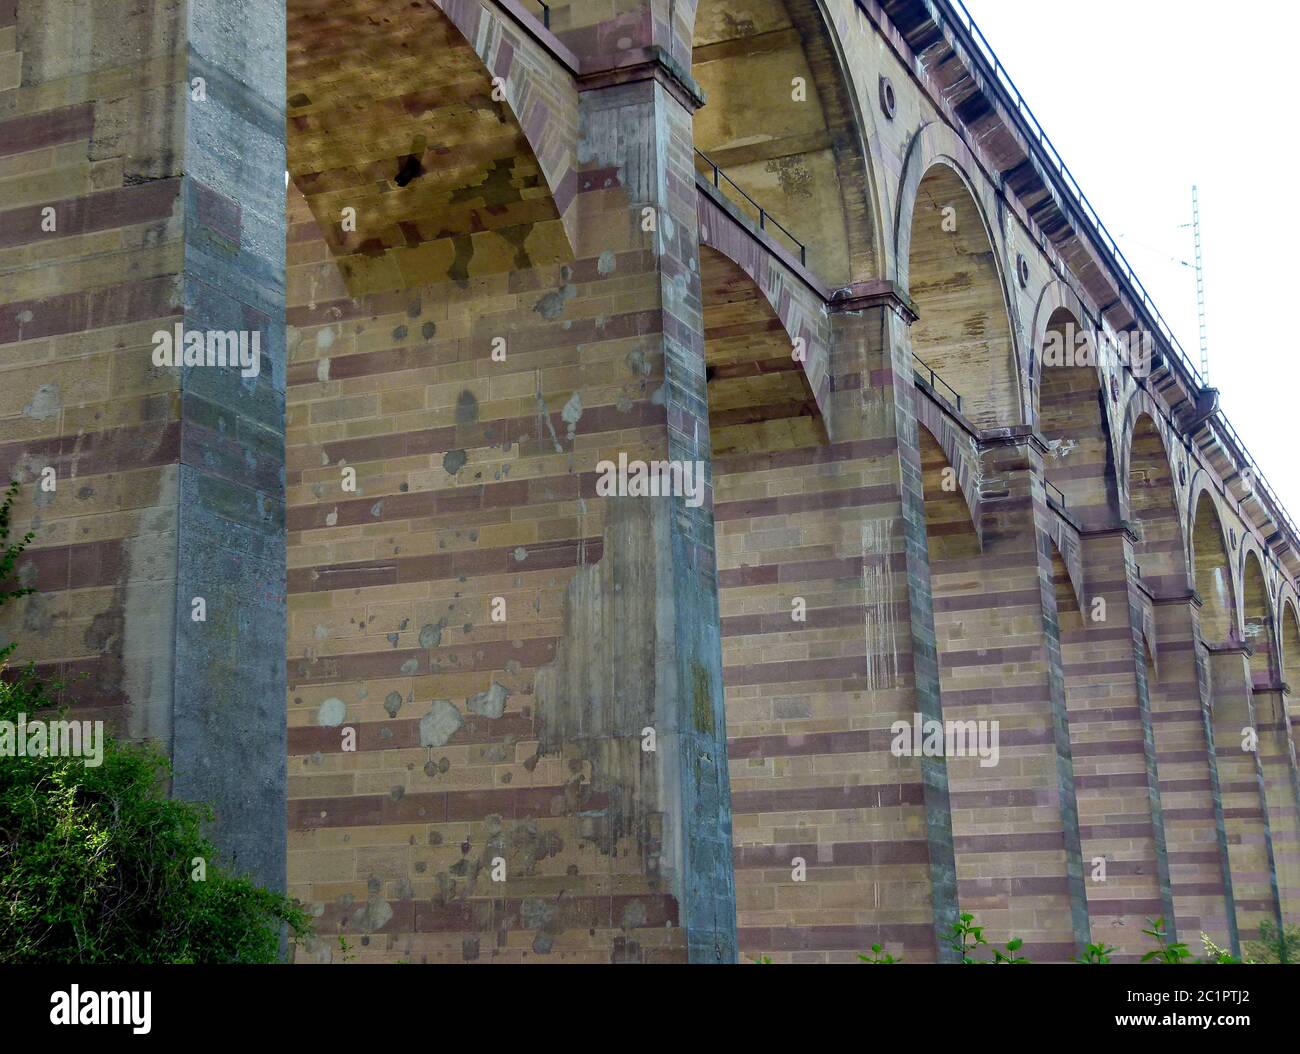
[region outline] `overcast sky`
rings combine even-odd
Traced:
[[[965,0],[968,9],[1194,362],[1200,364],[1194,275],[1193,252],[1191,221],[1191,186],[1199,187],[1206,283],[1210,383],[1221,391],[1221,405],[1293,519],[1300,523],[1300,410],[1296,402],[1298,342],[1286,319],[1300,306],[1300,257],[1297,253],[1297,126],[1295,102],[1298,59],[1285,57],[1287,44],[1300,36],[1300,1],[1269,0],[1253,5],[1228,5],[1207,0]]]

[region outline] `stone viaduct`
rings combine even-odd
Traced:
[[[876,942],[914,963],[946,957],[937,938],[963,910],[1037,960],[1069,960],[1091,939],[1139,956],[1145,917],[1163,915],[1183,940],[1239,945],[1267,918],[1300,922],[1300,833],[1291,680],[1300,681],[1299,535],[990,50],[951,0],[260,0],[0,0],[0,469],[23,481],[16,526],[37,532],[19,579],[40,591],[7,612],[3,630],[80,711],[165,744],[175,762],[174,794],[215,803],[217,840],[237,866],[311,904],[323,939],[297,958],[329,962],[343,932],[361,961],[846,961]],[[705,501],[599,493],[600,463],[620,457],[704,464]],[[896,752],[892,724],[917,720],[998,722],[999,760]],[[155,363],[155,332],[257,333],[259,371]]]

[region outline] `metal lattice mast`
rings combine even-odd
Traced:
[[[1200,352],[1200,369],[1203,385],[1209,386],[1208,348],[1205,303],[1204,278],[1202,254],[1202,245],[1197,188],[1195,184],[1192,189],[1193,223],[1195,254],[1195,266]]]

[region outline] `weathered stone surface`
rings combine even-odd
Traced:
[[[1120,355],[1121,334],[1155,328],[1095,243],[990,70],[920,1],[551,3],[549,30],[522,5],[466,0],[100,2],[86,25],[55,0],[18,0],[0,11],[0,464],[25,485],[14,523],[38,534],[18,578],[41,592],[7,608],[2,631],[82,708],[171,746],[178,794],[215,802],[221,849],[264,881],[287,885],[372,961],[852,961],[875,942],[913,962],[946,957],[942,937],[965,909],[1000,943],[1018,935],[1032,960],[1070,960],[1090,938],[1139,956],[1145,917],[1164,914],[1178,938],[1238,946],[1266,918],[1300,919],[1300,795],[1290,683],[1300,679],[1300,542],[1171,348],[1151,362]],[[261,334],[257,374],[152,364],[153,332],[175,325]],[[898,751],[899,730],[947,720],[998,731],[996,758]],[[608,491],[602,462],[699,465],[673,495]]]

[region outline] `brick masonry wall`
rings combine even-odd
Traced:
[[[0,41],[6,73],[0,92],[0,370],[5,394],[0,402],[0,467],[24,485],[14,526],[38,535],[18,580],[41,591],[6,613],[5,637],[21,641],[20,659],[36,661],[40,674],[64,680],[83,712],[168,735],[174,626],[172,612],[157,599],[175,594],[180,398],[178,376],[151,365],[151,333],[180,319],[185,245],[180,158],[184,149],[180,97],[184,83],[184,8],[170,3],[148,4],[112,28],[100,23],[74,42],[54,2],[0,6]],[[147,698],[154,714],[126,711],[131,698]],[[54,490],[38,485],[46,468],[54,471]]]
[[[836,319],[839,344],[831,385],[836,440],[814,446],[736,452],[716,461],[716,509],[741,950],[793,962],[850,962],[876,942],[914,962],[935,956],[930,843],[921,760],[891,753],[893,721],[911,722],[919,708],[915,694],[900,456],[890,371],[885,362],[892,335],[880,307]],[[792,618],[799,600],[807,606],[804,622]]]
[[[678,534],[685,509],[668,521],[668,499],[597,497],[596,466],[601,459],[662,457],[696,442],[707,460],[707,416],[692,389],[703,386],[698,324],[699,296],[673,299],[688,259],[642,227],[641,202],[657,203],[663,230],[694,238],[688,151],[671,148],[637,168],[618,152],[661,127],[673,137],[684,127],[661,88],[645,82],[585,95],[588,163],[576,202],[582,235],[571,263],[350,299],[311,216],[295,198],[290,233],[289,591],[290,887],[316,907],[326,932],[352,931],[360,958],[421,961],[730,958],[730,886],[702,869],[724,867],[729,833],[722,724],[719,654],[708,652],[711,614],[690,609],[715,595],[708,521]],[[342,751],[341,730],[357,730],[357,752]],[[356,469],[357,493],[342,491],[344,468]],[[491,358],[495,337],[505,337],[505,361]],[[657,732],[657,750],[645,751],[643,729]],[[504,600],[504,620],[491,618],[494,599]]]
[[[55,0],[0,0],[0,463],[26,483],[16,526],[39,533],[19,580],[42,590],[7,614],[3,629],[83,710],[167,743],[178,765],[177,793],[218,803],[218,842],[270,884],[287,881],[317,914],[321,939],[299,954],[308,961],[731,961],[740,953],[792,961],[851,961],[874,941],[916,963],[946,956],[941,940],[960,909],[974,911],[996,941],[1021,935],[1032,959],[1070,959],[1088,938],[1142,951],[1138,918],[1171,909],[1180,939],[1234,942],[1296,899],[1296,762],[1277,683],[1252,668],[1233,637],[1239,540],[1271,530],[1258,507],[1218,495],[1235,477],[1207,428],[1178,441],[1169,411],[1108,361],[1035,420],[1031,383],[983,392],[980,354],[961,357],[988,432],[913,382],[913,339],[948,347],[942,311],[908,331],[911,206],[931,161],[947,157],[986,281],[956,283],[998,335],[999,371],[1022,369],[1042,332],[1041,291],[1091,318],[1095,267],[1077,282],[996,174],[1006,139],[969,133],[936,90],[958,63],[928,69],[873,3],[829,0],[829,33],[809,8],[796,21],[808,69],[824,86],[842,49],[849,69],[825,131],[837,164],[854,285],[833,291],[797,276],[695,182],[689,3],[552,4],[562,55],[517,4],[448,0],[420,9],[447,36],[446,69],[396,60],[387,80],[360,63],[376,119],[349,136],[319,119],[318,102],[283,98],[287,54],[280,3],[102,4],[75,26]],[[747,406],[712,407],[705,244],[771,304],[764,340],[807,339],[800,420],[746,420]],[[480,142],[497,182],[434,188],[411,215],[375,143],[438,104],[463,153]],[[151,333],[170,323],[259,330],[265,338],[257,381],[150,367]],[[703,504],[597,494],[597,462],[619,456],[700,461],[707,475]],[[890,724],[916,716],[999,721],[1000,763],[896,755]],[[382,238],[347,240],[330,226],[351,185],[388,218]],[[1198,485],[1226,546],[1189,545]],[[942,240],[923,250],[917,294],[946,287]],[[454,149],[441,142],[412,153],[427,176]],[[898,113],[880,114],[879,74],[893,79]],[[1044,479],[1068,493],[1069,518],[1047,504]],[[305,24],[330,7],[306,0],[290,7]],[[1242,753],[1241,730],[1254,721],[1262,753]],[[281,199],[286,135],[296,185]],[[1029,278],[997,287],[1023,252]],[[312,166],[349,168],[342,191]],[[364,12],[395,16],[394,0],[368,0]],[[187,618],[196,595],[209,603],[202,627]],[[752,447],[734,441],[748,423],[765,435]],[[1088,619],[1094,596],[1108,602],[1101,626]],[[435,74],[447,98],[418,95]],[[1150,390],[1178,399],[1168,375]]]
[[[1259,753],[1273,854],[1273,864],[1283,918],[1290,920],[1300,914],[1300,833],[1297,829],[1297,792],[1295,779],[1296,763],[1292,734],[1286,718],[1283,692],[1256,688],[1253,697],[1255,724],[1259,737]]]
[[[42,675],[61,678],[80,709],[133,735],[158,739],[174,761],[173,794],[214,805],[213,836],[230,863],[273,887],[284,881],[282,715],[273,700],[283,691],[283,284],[284,46],[282,12],[272,3],[252,2],[231,21],[207,1],[95,6],[88,18],[70,5],[28,0],[0,7],[0,46],[12,48],[0,94],[0,241],[7,246],[0,295],[0,364],[8,396],[0,464],[25,484],[17,525],[38,535],[33,557],[19,569],[19,580],[41,591],[23,602],[7,629]],[[176,325],[190,332],[237,331],[258,342],[257,370],[154,363],[154,333]]]
[[[1055,597],[1046,537],[1037,527],[1037,517],[1047,510],[1033,494],[1034,453],[1024,443],[1008,443],[985,450],[983,477],[983,549],[961,521],[963,511],[954,495],[941,505],[943,459],[934,445],[926,464],[930,557],[945,720],[998,723],[1000,752],[996,765],[982,765],[979,757],[947,758],[959,895],[962,909],[976,914],[995,932],[1022,937],[1032,959],[1064,959],[1087,932],[1075,798],[1058,649]]]
[[[1272,858],[1272,848],[1258,752],[1243,750],[1243,730],[1254,724],[1247,658],[1241,646],[1221,645],[1210,651],[1206,658],[1214,704],[1212,718],[1219,782],[1219,794],[1226,828],[1238,932],[1244,936],[1255,932],[1261,920],[1276,916],[1278,896]]]

